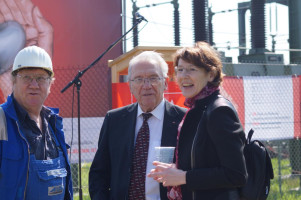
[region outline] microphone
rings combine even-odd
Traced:
[[[145,21],[148,22],[148,20],[147,20],[141,15],[137,12],[135,13],[135,17],[137,20],[140,19]]]

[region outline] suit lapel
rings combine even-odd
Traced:
[[[176,141],[178,124],[181,119],[178,118],[180,118],[179,115],[173,105],[167,101],[165,101],[165,111],[163,124],[162,137],[161,142],[161,146],[176,146]]]
[[[128,107],[128,108],[126,113],[124,113],[123,118],[124,119],[123,123],[124,123],[127,125],[123,127],[129,127],[125,129],[127,130],[121,130],[127,133],[124,134],[128,134],[130,137],[129,146],[131,147],[130,150],[130,155],[132,155],[134,149],[135,132],[137,116],[138,104],[136,103],[133,104]]]

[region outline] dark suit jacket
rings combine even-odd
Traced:
[[[131,164],[134,147],[135,128],[138,104],[136,103],[124,107],[109,111],[104,120],[100,135],[98,148],[90,169],[89,176],[89,191],[92,200],[118,200],[127,199],[128,193],[128,189],[130,180]],[[185,113],[185,109],[179,107],[165,101],[165,110],[161,142],[161,146],[176,146],[177,128]],[[161,200],[167,200],[166,189],[160,183],[160,192]]]

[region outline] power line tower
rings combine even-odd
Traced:
[[[194,31],[194,36],[195,42],[199,41],[203,41],[210,42],[209,39],[208,19],[208,0],[193,0],[193,13]]]
[[[141,8],[137,7],[136,1],[137,3],[137,0],[133,1],[135,0],[132,0],[132,23],[134,27],[134,23],[135,25],[137,21],[136,16],[136,12],[139,12],[137,11]],[[133,45],[134,47],[138,46],[138,26],[136,26],[133,30]]]
[[[135,16],[138,11],[142,8],[147,8],[161,5],[166,4],[173,4],[174,9],[173,14],[174,12],[174,42],[175,46],[179,46],[180,44],[180,30],[179,9],[179,5],[178,0],[174,0],[167,2],[158,3],[154,4],[150,4],[138,7],[137,4],[137,0],[131,0],[132,2],[132,17],[133,17],[132,21],[133,25],[135,24],[137,19],[136,18]],[[135,47],[139,45],[139,39],[138,26],[133,29],[133,46]]]

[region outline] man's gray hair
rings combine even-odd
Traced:
[[[158,65],[161,69],[164,78],[168,77],[167,72],[168,74],[168,66],[164,59],[162,58],[161,54],[154,51],[145,51],[132,58],[129,63],[128,72],[128,79],[132,78],[131,77],[131,71],[133,66],[138,63],[144,61],[149,62],[153,64]]]

